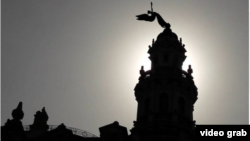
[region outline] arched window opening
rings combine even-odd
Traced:
[[[180,114],[185,115],[185,101],[183,97],[180,97],[179,100],[179,110]]]
[[[159,104],[160,112],[162,112],[166,113],[168,110],[168,95],[166,93],[162,93],[159,98],[161,99],[159,99],[160,103]]]

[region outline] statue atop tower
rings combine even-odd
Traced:
[[[131,134],[132,140],[138,141],[169,140],[177,140],[194,141],[195,123],[193,119],[193,108],[197,98],[198,93],[192,77],[193,70],[190,65],[187,71],[182,70],[182,65],[186,58],[185,54],[186,50],[181,38],[179,39],[177,35],[170,29],[170,24],[165,22],[158,12],[154,12],[151,4],[151,11],[148,11],[148,14],[137,15],[138,20],[142,20],[152,22],[156,17],[160,26],[164,28],[163,32],[159,34],[149,47],[148,52],[150,54],[151,70],[144,71],[143,66],[141,67],[139,81],[136,85],[134,90],[136,99],[138,103],[137,119],[134,123],[134,126],[131,130]]]
[[[156,12],[153,11],[153,4],[151,1],[151,11],[148,10],[148,13],[146,14],[137,15],[136,18],[137,16],[137,20],[142,20],[151,22],[155,20],[155,18],[157,18],[159,25],[164,28],[170,28],[171,25],[170,24],[165,22],[163,18],[162,19],[161,15]]]

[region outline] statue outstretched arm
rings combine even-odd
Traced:
[[[137,17],[137,20],[142,20],[151,22],[154,21],[156,16],[153,14],[152,13],[150,17],[148,14],[143,14],[135,16]]]

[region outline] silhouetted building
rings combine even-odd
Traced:
[[[145,72],[142,67],[140,71],[141,77],[140,75],[139,82],[135,88],[135,96],[138,103],[137,119],[134,123],[134,127],[131,131],[132,140],[138,141],[165,140],[171,141],[182,140],[188,141],[194,139],[195,122],[193,120],[193,108],[197,98],[197,89],[193,81],[191,65],[189,67],[188,72],[182,71],[182,64],[186,58],[185,53],[186,51],[182,43],[181,38],[179,41],[176,34],[172,32],[170,28],[166,28],[163,32],[158,35],[157,39],[149,48],[148,53],[150,54],[151,66],[151,70]]]
[[[11,120],[8,119],[4,126],[1,127],[1,139],[4,141],[70,141],[97,140],[101,140],[98,137],[88,132],[73,128],[67,127],[63,124],[62,124],[58,126],[51,126],[47,125],[47,122],[49,118],[44,107],[41,111],[37,111],[35,115],[34,123],[31,125],[27,126],[23,126],[21,120],[23,118],[24,114],[22,110],[22,102],[20,102],[17,107],[17,108],[12,111],[12,115],[13,119]]]
[[[113,123],[99,128],[100,132],[100,137],[102,140],[103,141],[127,141],[128,139],[128,137],[127,128],[119,125],[120,124],[116,121]]]
[[[170,24],[165,22],[159,14],[153,11],[151,6],[150,16],[146,14],[138,15],[138,20],[152,21],[156,18],[161,26],[165,29],[158,36],[155,42],[153,39],[152,45],[149,48],[148,52],[150,55],[149,59],[151,60],[151,70],[145,72],[143,66],[141,67],[139,81],[134,89],[136,99],[138,103],[137,118],[134,122],[134,127],[130,130],[132,134],[128,135],[127,128],[119,125],[117,121],[111,124],[99,128],[100,132],[100,137],[98,137],[85,131],[77,130],[73,128],[68,128],[63,124],[62,124],[55,128],[51,129],[47,122],[49,118],[44,108],[36,113],[35,116],[34,123],[28,127],[30,130],[24,130],[21,120],[23,118],[24,114],[22,110],[22,103],[19,103],[18,107],[12,111],[13,119],[7,121],[5,125],[2,128],[2,137],[3,141],[25,141],[23,140],[38,141],[42,140],[51,141],[71,141],[90,140],[113,141],[194,141],[195,131],[195,122],[193,119],[193,115],[194,105],[197,99],[198,92],[193,80],[192,75],[193,71],[190,64],[187,72],[181,69],[186,58],[185,53],[186,51],[185,46],[175,33],[170,28]]]

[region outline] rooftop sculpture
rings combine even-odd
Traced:
[[[165,22],[163,18],[162,19],[161,15],[156,12],[153,11],[153,4],[151,1],[151,11],[147,11],[149,12],[146,14],[137,15],[136,18],[137,16],[137,20],[147,21],[151,22],[155,20],[155,18],[157,18],[159,25],[164,28],[170,28],[171,25],[170,24]]]
[[[149,71],[145,71],[143,66],[141,67],[139,80],[134,89],[135,98],[138,103],[137,118],[131,131],[131,139],[134,141],[145,141],[166,140],[177,141],[175,140],[191,141],[195,141],[195,122],[193,119],[193,115],[194,105],[197,99],[198,94],[197,87],[195,86],[192,74],[193,70],[190,64],[187,72],[182,69],[183,64],[186,58],[185,54],[186,50],[181,38],[179,39],[177,35],[170,29],[170,24],[164,21],[160,14],[154,11],[153,10],[153,4],[151,1],[151,9],[145,14],[137,15],[137,20],[142,21],[152,22],[157,18],[159,24],[163,29],[163,30],[152,43],[149,47],[148,52],[151,63],[151,67]]]

